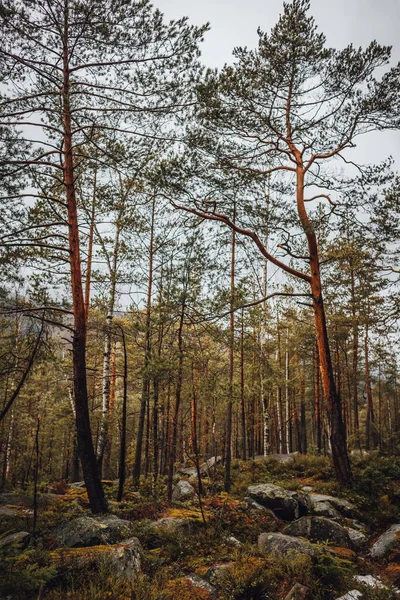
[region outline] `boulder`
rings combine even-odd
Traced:
[[[287,535],[306,538],[312,542],[323,542],[328,541],[334,545],[349,548],[353,545],[347,530],[339,524],[324,517],[307,516],[301,518],[286,526],[283,532]]]
[[[73,548],[84,547],[107,544],[113,544],[129,537],[132,533],[133,524],[128,521],[120,519],[114,515],[108,515],[99,517],[82,516],[65,523],[56,529],[53,533],[54,542],[56,547],[66,547]]]
[[[313,511],[318,510],[317,505],[321,502],[328,503],[342,515],[348,518],[354,519],[358,518],[358,512],[355,506],[346,500],[327,495],[321,494],[310,494],[309,499],[310,497],[311,504]]]
[[[90,567],[101,564],[105,562],[110,566],[113,574],[120,578],[127,579],[131,581],[135,579],[140,575],[143,556],[143,549],[138,539],[133,537],[119,544],[107,546],[102,545],[98,546],[69,548],[59,548],[51,553],[50,557],[53,563],[60,569],[69,568],[73,567],[75,569]]]
[[[185,519],[172,517],[165,517],[151,523],[150,526],[156,529],[163,530],[172,533],[178,531],[185,531],[190,534],[192,527],[191,521]]]
[[[201,477],[207,477],[210,469],[214,467],[217,464],[221,462],[222,458],[221,456],[214,457],[210,458],[200,465],[199,470],[200,468],[200,473]],[[186,477],[193,478],[197,478],[197,467],[183,467],[178,469],[178,473]]]
[[[287,535],[280,533],[272,532],[274,533],[262,533],[258,538],[258,546],[260,551],[265,554],[287,555],[292,553],[299,554],[305,554],[313,557],[316,553],[316,550],[310,542],[300,539],[300,538]]]
[[[205,461],[200,467],[200,471],[206,473],[212,468],[218,464],[222,461],[222,457],[220,456],[214,456]]]
[[[367,543],[368,539],[368,537],[361,531],[349,527],[347,528],[346,528],[353,546],[354,548],[359,549],[363,547]]]
[[[371,575],[357,575],[353,578],[359,583],[375,589],[388,589],[382,583],[379,578],[380,577],[375,577]]]
[[[360,591],[356,590],[351,590],[344,595],[339,598],[336,599],[339,600],[359,600],[362,598],[362,594]]]
[[[188,481],[182,480],[177,483],[173,490],[172,499],[174,501],[184,501],[189,500],[194,498],[196,494],[196,490]]]
[[[307,598],[309,590],[307,587],[302,585],[298,583],[296,583],[285,598],[285,600],[304,600]]]
[[[70,487],[73,489],[78,489],[85,488],[85,482],[83,481],[78,481],[80,482],[75,482],[70,484]]]
[[[247,505],[251,511],[261,513],[263,517],[263,527],[267,527],[266,521],[268,520],[270,524],[267,531],[276,531],[278,528],[278,520],[273,511],[260,504],[255,500],[247,496],[244,500]]]
[[[290,520],[297,519],[300,515],[309,514],[310,506],[309,498],[307,494],[290,491],[276,485],[275,484],[260,484],[249,486],[247,491],[248,496],[263,506],[272,509],[281,518],[285,520]]]
[[[30,533],[23,531],[13,533],[0,538],[0,548],[6,548],[12,546],[21,547],[25,547],[28,545],[30,538]]]
[[[242,546],[242,542],[241,542],[236,538],[233,536],[229,536],[226,538],[226,542],[227,542],[237,547],[238,547]]]
[[[270,455],[271,458],[282,464],[292,464],[295,460],[300,454],[299,452],[292,452],[294,453],[284,454],[279,454],[277,453]]]
[[[183,467],[178,469],[178,474],[182,475],[186,477],[193,478],[197,478],[197,470],[195,467],[191,467],[185,468],[187,467]]]
[[[16,511],[12,510],[5,506],[0,506],[0,518],[7,518],[17,516],[18,513]]]
[[[190,582],[194,588],[205,590],[212,598],[217,598],[217,592],[216,588],[204,579],[194,574],[192,574],[185,577],[184,579]]]
[[[371,557],[376,558],[382,558],[386,557],[395,546],[396,544],[400,542],[400,524],[393,525],[385,532],[378,538],[372,547],[370,553]]]
[[[226,572],[234,563],[223,563],[221,564],[212,565],[208,570],[205,576],[206,580],[212,585],[217,587],[223,585],[224,575]]]
[[[318,502],[312,505],[312,511],[313,515],[318,516],[334,519],[332,518],[340,518],[340,514],[329,502],[323,501],[322,502]]]

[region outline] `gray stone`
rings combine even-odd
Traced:
[[[9,505],[32,504],[32,498],[28,494],[16,492],[4,492],[0,494],[0,505],[5,505],[5,504]]]
[[[292,464],[295,460],[296,456],[300,455],[298,454],[300,453],[292,453],[290,454],[273,454],[272,453],[271,458],[282,464]]]
[[[178,469],[178,473],[186,477],[193,478],[191,477],[196,478],[197,476],[197,471],[195,467],[189,467],[187,468],[183,467]]]
[[[304,600],[307,598],[309,590],[307,587],[302,585],[298,583],[296,583],[285,598],[285,600]]]
[[[339,598],[336,599],[339,600],[358,600],[362,599],[362,594],[360,591],[356,590],[351,590],[344,595]]]
[[[354,548],[359,549],[363,547],[367,543],[368,539],[366,535],[360,531],[356,529],[350,528],[346,528],[353,546]]]
[[[166,517],[153,522],[149,525],[156,529],[166,530],[164,531],[171,532],[182,531],[191,532],[192,526],[190,521],[184,519],[172,517]]]
[[[196,494],[196,490],[188,481],[182,480],[177,483],[173,490],[172,499],[174,501],[184,501],[189,500],[194,498]]]
[[[305,554],[311,556],[316,555],[317,551],[315,547],[309,542],[300,538],[287,535],[280,533],[272,532],[274,533],[262,533],[258,538],[258,546],[260,551],[265,554],[287,555],[292,553],[297,554]]]
[[[222,584],[224,579],[224,575],[229,568],[234,564],[232,563],[224,563],[220,564],[217,564],[210,567],[207,572],[205,576],[206,580],[214,586],[218,587]]]
[[[28,545],[30,538],[30,534],[27,532],[22,531],[13,533],[1,538],[0,539],[0,548],[4,548],[12,546],[25,547]]]
[[[85,482],[83,481],[78,481],[80,482],[75,482],[70,484],[70,487],[74,489],[78,489],[85,488]]]
[[[129,537],[132,533],[133,525],[128,521],[120,519],[114,515],[108,515],[99,517],[82,516],[65,523],[56,529],[53,533],[54,540],[57,547],[84,547],[107,544],[114,544]]]
[[[392,549],[396,544],[400,542],[400,524],[396,524],[391,526],[388,530],[381,535],[374,544],[371,549],[370,554],[373,558],[384,558]]]
[[[233,536],[230,536],[226,538],[226,541],[231,544],[237,547],[243,546],[242,545],[242,544],[238,539]]]
[[[115,569],[116,574],[120,577],[130,580],[134,580],[140,575],[143,556],[143,549],[139,541],[135,536],[131,538],[123,541],[121,545],[115,547],[107,556],[110,560],[111,564]]]
[[[293,492],[276,485],[267,483],[268,484],[260,484],[249,486],[247,491],[248,495],[258,503],[275,511],[277,515],[284,519],[289,520],[297,519],[302,514],[308,514],[310,507],[310,503],[307,494]]]
[[[12,510],[5,506],[0,506],[0,518],[5,517],[12,517],[17,516],[18,513],[16,511]]]
[[[318,502],[312,505],[312,513],[317,516],[320,516],[328,518],[339,518],[340,514],[330,503],[324,501]]]
[[[207,581],[204,579],[194,574],[193,574],[186,576],[184,579],[188,580],[195,588],[202,589],[208,592],[213,598],[217,598],[217,592],[216,588]]]
[[[303,517],[286,526],[283,532],[287,535],[304,537],[313,542],[322,542],[327,541],[337,546],[349,548],[352,546],[351,540],[347,530],[339,524],[324,517],[307,516],[309,517]]]
[[[338,512],[346,517],[353,519],[358,518],[358,512],[355,506],[346,500],[327,495],[321,494],[312,494],[309,496],[313,510],[315,510],[315,505],[321,502],[326,502],[335,508]]]
[[[314,491],[314,488],[311,486],[306,485],[301,488],[302,491],[306,493],[310,493]]]
[[[361,576],[363,575],[357,575],[353,578],[359,583],[365,585],[372,588],[379,589],[388,589],[382,583],[378,577],[375,577],[371,575]]]
[[[200,473],[201,477],[205,477],[209,475],[209,470],[213,468],[217,464],[221,462],[222,458],[220,455],[216,457],[212,457],[210,458],[199,466]],[[197,467],[183,467],[178,469],[178,473],[186,477],[193,478],[197,478]]]
[[[205,461],[200,467],[201,472],[206,472],[218,464],[222,461],[222,457],[220,456],[214,456]]]

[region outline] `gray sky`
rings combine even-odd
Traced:
[[[207,35],[202,48],[203,61],[208,66],[220,67],[231,60],[232,49],[236,46],[246,46],[253,48],[257,43],[257,26],[267,32],[273,27],[282,11],[283,0],[153,0],[153,4],[163,12],[167,20],[188,16],[191,23],[199,25],[209,21],[212,29]],[[311,0],[311,11],[320,30],[325,33],[328,45],[339,49],[351,43],[357,46],[364,46],[374,39],[383,45],[393,45],[393,64],[400,60],[400,0]],[[358,148],[353,151],[357,153],[357,160],[369,163],[376,162],[391,155],[395,158],[398,170],[400,167],[400,132],[384,132],[367,136],[359,139]]]

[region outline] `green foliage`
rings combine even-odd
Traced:
[[[9,548],[0,550],[0,571],[2,575],[0,579],[0,597],[5,598],[9,596],[14,600],[28,600],[38,593],[41,588],[55,577],[56,571],[56,567],[49,565],[48,554],[38,549],[25,551],[21,554],[17,553],[15,548]]]

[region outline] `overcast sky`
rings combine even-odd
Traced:
[[[208,21],[211,25],[211,31],[207,33],[202,49],[203,62],[208,66],[220,67],[231,61],[232,49],[236,46],[256,47],[257,41],[257,27],[267,32],[273,27],[282,11],[283,4],[282,0],[153,0],[153,4],[163,12],[167,20],[187,16],[192,23],[199,25]],[[400,61],[400,0],[311,0],[311,11],[320,30],[325,33],[328,45],[339,49],[351,43],[357,46],[364,46],[374,39],[384,45],[393,45],[393,63]],[[358,139],[357,159],[369,163],[378,161],[392,155],[396,161],[397,168],[400,169],[400,132],[385,132]]]

